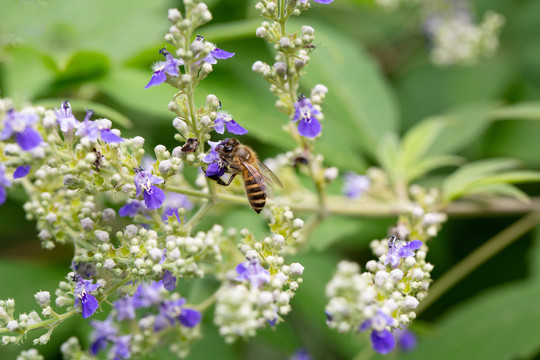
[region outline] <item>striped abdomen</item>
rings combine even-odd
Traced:
[[[248,170],[244,168],[242,174],[243,179],[247,196],[251,206],[259,214],[264,207],[266,202],[266,196],[265,189],[259,185],[253,176]]]

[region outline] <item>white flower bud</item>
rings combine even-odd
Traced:
[[[49,305],[50,303],[50,293],[47,291],[41,291],[39,292],[38,292],[34,295],[35,299],[37,302],[41,307],[45,307]]]
[[[388,272],[384,271],[378,271],[375,275],[375,285],[378,287],[382,287],[386,281],[390,276],[390,275]]]
[[[156,261],[161,259],[163,252],[158,248],[153,248],[148,251],[148,253],[149,255],[152,260]]]
[[[324,177],[326,181],[327,182],[329,183],[333,181],[338,177],[339,173],[339,171],[337,167],[331,167],[324,170]]]
[[[403,303],[404,307],[407,309],[413,310],[414,309],[419,305],[419,301],[414,297],[410,296],[406,296],[406,297]]]
[[[99,230],[95,230],[94,233],[95,237],[99,240],[103,242],[105,242],[109,241],[109,233],[105,231]]]
[[[86,231],[91,231],[93,228],[94,224],[93,220],[87,217],[80,221],[82,229]]]
[[[293,276],[299,276],[303,274],[304,268],[301,264],[297,263],[292,263],[290,266],[290,271]]]
[[[393,282],[396,283],[402,280],[404,274],[402,270],[398,269],[395,269],[390,272],[390,276]]]
[[[10,320],[6,326],[6,327],[10,332],[14,332],[18,330],[19,330],[19,326],[17,321],[15,320]]]
[[[294,220],[292,224],[294,228],[298,229],[303,227],[304,225],[304,221],[302,219],[298,218],[294,219]]]
[[[314,30],[311,26],[303,25],[302,28],[302,33],[308,35],[312,35],[314,34]]]
[[[412,272],[412,278],[415,280],[422,280],[424,276],[424,272],[420,269],[418,268],[414,268]]]
[[[157,156],[162,154],[166,151],[166,147],[164,145],[158,144],[160,145],[155,146],[154,151],[156,155]]]
[[[179,21],[182,17],[178,9],[174,8],[172,8],[168,10],[168,17],[169,21],[174,22],[175,22]]]
[[[281,48],[287,49],[291,46],[291,42],[289,38],[287,37],[283,37],[279,40],[279,44]]]
[[[54,213],[50,212],[50,214],[49,212],[45,218],[48,223],[52,224],[56,222],[57,220],[57,215]]]
[[[263,73],[267,67],[268,65],[265,64],[261,61],[256,61],[252,66],[252,71],[259,73]]]
[[[107,208],[103,210],[101,220],[105,222],[112,222],[115,220],[116,214],[114,210],[110,208]]]
[[[262,38],[264,38],[269,34],[267,30],[263,27],[258,27],[256,30],[256,36]]]
[[[160,171],[162,175],[164,175],[168,174],[172,167],[172,163],[168,160],[164,160],[160,162],[159,167],[159,171]]]
[[[128,224],[130,225],[126,226],[124,233],[127,238],[131,238],[135,236],[138,232],[138,227],[132,224]]]
[[[414,266],[416,263],[416,261],[414,257],[410,256],[406,258],[405,258],[404,262],[405,266],[410,267]]]
[[[248,250],[246,253],[246,259],[251,262],[253,261],[257,261],[259,260],[259,256],[257,252],[258,251],[252,250]]]
[[[283,246],[284,242],[284,237],[282,235],[278,234],[274,234],[272,237],[272,239],[275,245],[281,247],[279,246]]]
[[[103,264],[103,267],[109,270],[113,270],[116,264],[115,264],[114,260],[110,259],[106,259]]]
[[[264,307],[272,303],[274,299],[274,298],[271,292],[267,291],[260,292],[258,300],[259,306]]]

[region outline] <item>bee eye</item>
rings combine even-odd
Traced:
[[[231,152],[232,150],[232,146],[228,145],[224,146],[224,151],[227,152]]]

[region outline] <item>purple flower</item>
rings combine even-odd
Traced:
[[[102,350],[106,348],[108,344],[117,334],[117,329],[113,325],[113,319],[110,315],[105,321],[90,321],[90,325],[95,329],[92,335],[92,342],[90,348],[90,353],[95,356]]]
[[[291,356],[289,360],[312,360],[312,358],[309,353],[305,348],[300,348]]]
[[[125,335],[123,336],[117,336],[112,339],[113,344],[110,351],[111,356],[114,356],[112,360],[128,359],[131,357],[130,348],[130,342],[132,335]]]
[[[417,339],[415,334],[411,331],[407,330],[403,330],[398,328],[399,329],[395,329],[393,333],[398,345],[400,349],[406,352],[412,351],[417,345]]]
[[[392,334],[389,330],[383,329],[385,330],[379,331],[373,330],[371,334],[371,339],[372,345],[374,350],[379,353],[384,355],[390,353],[395,347],[396,343],[394,338]]]
[[[388,326],[396,326],[396,320],[392,317],[380,311],[379,311],[370,319],[366,319],[360,326],[358,331],[364,331],[372,327],[371,338],[372,345],[375,351],[382,354],[386,354],[392,351],[396,345],[395,340],[391,332],[385,328]]]
[[[295,111],[293,122],[300,121],[298,125],[298,130],[299,134],[305,137],[313,138],[318,135],[321,131],[321,123],[313,116],[321,114],[318,110],[313,107],[309,98],[305,97],[304,95],[300,95],[297,102],[294,103]]]
[[[17,168],[13,174],[13,178],[16,179],[24,177],[30,172],[31,166],[29,165],[23,165],[18,167]]]
[[[6,168],[5,164],[1,163],[0,164],[0,205],[1,205],[6,201],[7,197],[7,193],[5,189],[6,187],[10,187],[11,185],[11,180],[6,177],[5,172]]]
[[[219,177],[225,174],[226,170],[226,167],[221,158],[217,150],[220,145],[229,139],[225,139],[218,142],[207,141],[211,147],[211,148],[207,155],[203,158],[203,162],[209,164],[206,170],[205,177]]]
[[[250,281],[253,287],[259,288],[270,281],[270,277],[269,272],[260,265],[258,261],[247,261],[237,265],[236,270],[238,276],[234,279],[238,281],[243,281],[247,280]]]
[[[183,297],[179,299],[167,301],[163,302],[160,307],[160,312],[156,318],[155,329],[157,331],[161,330],[168,325],[173,325],[178,320],[184,327],[195,327],[201,320],[201,315],[199,311],[183,307],[186,301]]]
[[[117,312],[117,320],[119,321],[129,319],[135,319],[135,308],[134,304],[133,297],[129,296],[126,296],[122,298],[113,303],[116,308]]]
[[[399,266],[401,258],[405,258],[410,256],[414,256],[414,250],[418,250],[422,246],[423,242],[419,240],[414,240],[409,242],[400,240],[395,237],[396,236],[391,236],[388,241],[388,253],[384,264],[386,265],[390,264],[393,269],[397,268]]]
[[[164,180],[152,175],[150,171],[141,169],[135,169],[135,175],[134,180],[136,188],[136,196],[140,196],[142,191],[145,205],[150,209],[156,209],[160,208],[165,200],[166,196],[163,190],[152,184],[161,184]]]
[[[248,133],[248,131],[242,127],[228,114],[224,112],[218,112],[218,117],[214,121],[214,130],[219,133],[223,135],[226,126],[227,131],[232,134],[241,135]]]
[[[360,197],[363,193],[367,191],[370,185],[370,181],[368,177],[364,175],[359,175],[355,173],[351,172],[347,172],[344,177],[344,188],[343,190],[346,196],[350,198],[356,198]]]
[[[79,126],[75,134],[77,136],[84,137],[88,138],[91,142],[96,142],[99,136],[103,142],[108,143],[114,143],[123,142],[124,140],[120,137],[115,134],[109,129],[99,129],[99,124],[95,121],[90,121],[90,119],[94,113],[92,110],[88,110],[84,120]]]
[[[163,275],[162,282],[164,288],[169,291],[174,291],[174,290],[176,287],[176,277],[174,277],[170,271],[166,270],[165,270]]]
[[[179,223],[181,221],[179,214],[179,209],[182,208],[190,211],[193,207],[193,205],[184,194],[172,193],[168,193],[166,199],[164,203],[164,210],[162,218],[166,223],[170,216],[175,215]]]
[[[154,72],[149,83],[145,86],[145,90],[146,89],[152,86],[159,85],[167,80],[167,74],[175,77],[179,76],[179,66],[184,65],[183,61],[175,58],[167,51],[164,48],[159,51],[166,59],[166,61],[161,61],[154,64],[153,67]]]
[[[42,144],[43,140],[41,134],[32,127],[38,120],[38,115],[31,113],[26,114],[24,113],[18,113],[13,109],[8,111],[4,121],[4,127],[0,134],[0,140],[6,140],[15,134],[15,140],[22,149],[26,151],[30,150]]]
[[[210,64],[216,64],[218,59],[220,60],[227,59],[232,57],[236,54],[234,53],[225,51],[216,47],[206,56],[201,60],[203,61]],[[196,41],[204,41],[204,37],[198,34],[195,40]]]
[[[161,289],[163,285],[161,281],[157,282],[153,281],[150,285],[144,284],[139,285],[133,296],[133,304],[135,308],[146,308],[161,302]]]
[[[75,297],[75,302],[74,306],[76,307],[80,304],[82,308],[82,315],[85,319],[89,317],[96,311],[99,306],[97,299],[89,293],[97,290],[100,286],[100,284],[92,284],[92,280],[85,280],[78,276],[75,276],[76,282],[74,293]]]
[[[79,128],[80,122],[73,116],[70,103],[67,100],[62,103],[61,109],[55,111],[57,117],[57,121],[60,126],[60,130],[64,133],[71,133],[75,129]]]
[[[143,201],[141,201],[133,199],[129,199],[124,206],[121,207],[118,212],[121,217],[129,216],[131,217],[135,216],[138,212],[144,212],[148,210],[146,206]]]

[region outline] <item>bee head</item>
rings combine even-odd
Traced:
[[[226,139],[222,141],[221,150],[223,154],[229,154],[239,145],[239,141],[236,139],[232,138],[230,139]]]

